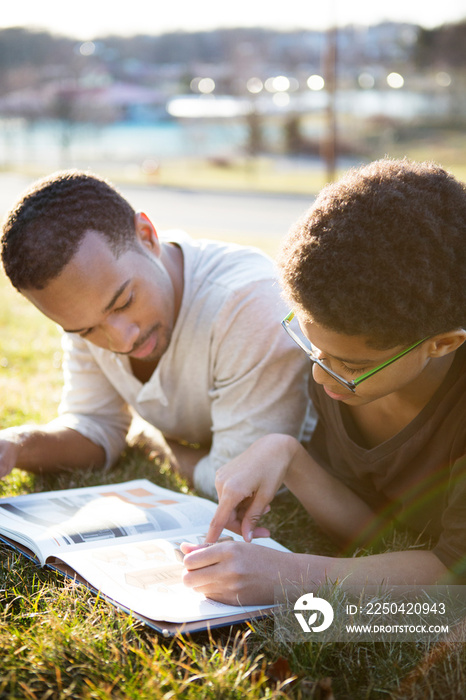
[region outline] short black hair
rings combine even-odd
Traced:
[[[93,230],[105,237],[115,254],[119,255],[135,243],[135,211],[113,185],[98,176],[78,170],[59,171],[37,182],[23,195],[7,216],[3,229],[1,243],[2,260],[6,274],[17,289],[42,289],[63,270],[76,253],[86,233]]]
[[[429,336],[466,326],[466,187],[438,165],[430,162],[421,163],[386,158],[350,171],[338,182],[326,186],[308,211],[291,229],[283,244],[278,261],[282,285],[286,296],[304,315],[325,327],[344,334],[364,336],[369,344],[380,349],[410,344]]]

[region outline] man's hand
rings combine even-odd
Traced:
[[[15,429],[11,428],[0,431],[0,478],[2,478],[9,474],[16,465],[18,460],[21,447],[21,435]]]
[[[9,428],[0,432],[0,478],[4,477],[15,467],[36,473],[81,469],[86,469],[103,466],[105,459],[105,453],[103,449],[73,429],[67,428],[56,428],[52,423],[42,426],[21,426]]]
[[[197,448],[181,444],[173,440],[166,439],[166,443],[169,449],[169,457],[171,465],[175,472],[185,479],[189,486],[194,486],[194,471],[198,462],[210,452],[207,448]]]

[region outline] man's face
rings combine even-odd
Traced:
[[[182,259],[180,250],[168,246],[168,252],[163,252],[154,230],[152,236],[146,232],[135,241],[135,247],[116,257],[103,236],[93,232],[87,233],[77,253],[63,271],[42,290],[22,290],[23,294],[43,313],[66,331],[76,333],[100,347],[141,360],[158,362],[169,344],[182,296]]]

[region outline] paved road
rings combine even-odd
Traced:
[[[310,198],[302,196],[220,193],[162,188],[154,186],[130,186],[126,185],[119,188],[136,209],[145,211],[159,230],[170,228],[182,228],[192,235],[229,240],[237,240],[242,243],[249,242],[256,245],[269,243],[272,251],[291,225],[311,203]],[[29,178],[16,174],[0,173],[0,218],[4,215],[21,193],[31,182]]]

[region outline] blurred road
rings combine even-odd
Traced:
[[[159,231],[170,228],[181,228],[195,237],[201,236],[262,245],[273,253],[279,241],[286,233],[291,224],[305,211],[312,201],[311,197],[286,195],[235,193],[224,193],[162,188],[148,185],[144,186],[120,185],[119,189],[136,209],[145,211]],[[9,210],[24,189],[33,181],[29,178],[18,174],[0,173],[0,219]]]

